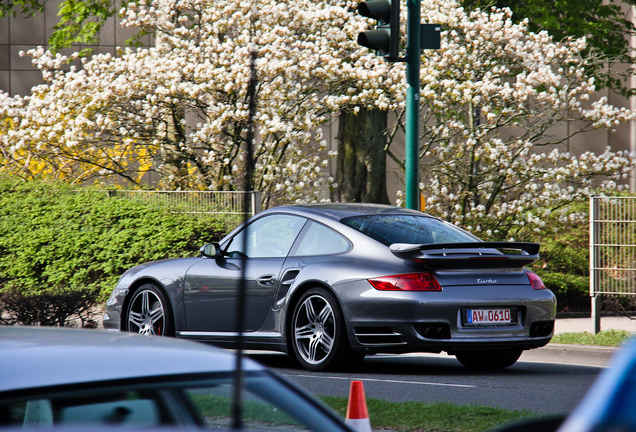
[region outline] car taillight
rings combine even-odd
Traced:
[[[527,276],[533,289],[538,290],[546,289],[546,287],[541,278],[535,273],[531,271],[527,270],[525,270]]]
[[[429,273],[418,273],[414,274],[406,274],[381,277],[368,280],[375,289],[393,291],[397,290],[420,291],[441,291],[442,289],[435,277]]]

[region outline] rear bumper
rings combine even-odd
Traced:
[[[342,301],[350,344],[355,351],[368,354],[377,353],[438,352],[444,351],[451,353],[489,349],[532,349],[546,345],[553,336],[556,307],[556,297],[548,290],[534,290],[528,286],[503,286],[480,288],[467,286],[446,288],[438,292],[377,291],[362,284],[348,287],[348,296]],[[510,323],[475,325],[465,322],[467,309],[508,309],[514,317]]]
[[[438,353],[444,351],[450,354],[465,351],[496,350],[505,350],[514,349],[525,350],[537,348],[544,346],[550,341],[553,335],[553,321],[550,325],[545,327],[550,329],[548,334],[530,338],[524,330],[508,331],[497,329],[492,332],[487,329],[467,335],[456,332],[449,334],[442,331],[433,331],[433,337],[425,337],[422,333],[422,329],[437,329],[444,328],[444,323],[430,323],[410,325],[406,324],[397,324],[380,327],[376,326],[354,326],[351,344],[353,349],[357,352],[369,354],[386,353],[394,353],[427,352]]]

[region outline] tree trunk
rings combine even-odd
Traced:
[[[359,113],[355,113],[351,110],[339,112],[338,148],[336,180],[338,186],[332,192],[332,201],[343,202],[379,203],[389,204],[389,200],[386,188],[386,155],[385,150],[388,112],[360,107]]]

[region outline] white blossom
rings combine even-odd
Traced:
[[[608,148],[600,154],[589,152],[571,155],[564,146],[569,137],[597,128],[613,130],[618,124],[634,120],[634,112],[609,105],[605,98],[589,103],[596,90],[594,83],[585,73],[586,60],[580,55],[586,45],[584,39],[555,42],[545,31],[537,34],[528,31],[526,22],[513,25],[509,9],[467,12],[451,1],[422,0],[424,21],[442,23],[444,27],[441,50],[427,51],[423,57],[422,74],[423,153],[421,170],[428,212],[491,237],[507,238],[523,229],[541,226],[543,219],[554,210],[557,214],[568,203],[597,191],[611,192],[620,188],[616,182],[634,169],[634,156],[626,152],[615,152]],[[570,135],[554,131],[568,123],[572,123]]]
[[[46,82],[24,98],[0,93],[0,169],[20,176],[51,175],[77,182],[98,178],[124,178],[135,184],[142,184],[148,173],[158,173],[160,186],[177,189],[229,190],[242,188],[245,164],[242,148],[247,134],[248,104],[246,95],[253,53],[258,80],[255,125],[255,188],[264,192],[264,203],[321,201],[321,190],[338,187],[323,169],[335,152],[328,150],[321,127],[330,115],[346,108],[372,107],[393,111],[400,120],[405,106],[405,64],[387,62],[356,43],[357,34],[374,24],[355,13],[356,0],[214,0],[139,0],[121,9],[122,24],[143,29],[156,36],[156,48],[119,48],[117,55],[103,54],[81,59],[82,69],[62,70],[65,62],[78,56],[53,55],[41,48],[29,51]],[[619,152],[569,154],[561,145],[568,137],[550,135],[545,131],[568,122],[576,122],[575,135],[596,128],[614,129],[618,124],[634,119],[631,111],[611,106],[606,99],[594,100],[595,81],[587,76],[581,53],[587,44],[584,39],[556,42],[546,33],[530,33],[525,22],[513,24],[509,9],[467,12],[454,0],[422,0],[422,22],[443,25],[441,50],[423,50],[421,74],[422,130],[422,189],[429,212],[488,235],[506,237],[528,226],[535,226],[565,203],[596,190],[611,192],[634,166],[632,155]]]

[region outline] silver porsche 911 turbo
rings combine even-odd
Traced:
[[[455,356],[464,366],[475,368],[505,368],[515,363],[524,350],[545,346],[553,335],[557,299],[536,274],[523,267],[538,260],[539,244],[514,242],[484,242],[456,226],[420,212],[390,206],[363,204],[317,204],[280,207],[264,211],[217,243],[203,246],[199,257],[150,262],[132,268],[123,274],[109,299],[103,324],[106,329],[173,336],[230,347],[236,344],[238,333],[236,312],[241,274],[245,276],[246,305],[243,338],[245,348],[279,351],[293,355],[303,367],[315,371],[341,367],[360,361],[364,356],[378,353],[445,352]]]

